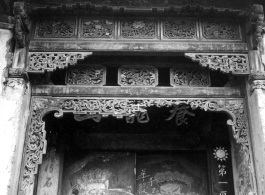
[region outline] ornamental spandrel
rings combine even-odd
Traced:
[[[155,68],[151,66],[122,66],[118,71],[118,84],[122,86],[156,86],[158,83],[158,70]]]
[[[202,87],[209,86],[211,85],[209,72],[208,70],[200,69],[180,69],[176,67],[174,67],[170,69],[170,82],[171,86],[177,87],[181,86],[185,86]]]
[[[115,33],[114,34],[115,24],[114,20],[110,19],[84,19],[82,20],[81,33],[81,37],[84,38],[113,38]]]
[[[39,21],[36,28],[35,38],[74,38],[75,34],[76,19],[59,19],[47,20],[43,19],[45,20],[39,20]]]
[[[163,37],[167,39],[196,39],[197,35],[196,30],[196,21],[191,19],[176,19],[172,20],[173,19],[169,20],[163,21]]]
[[[236,24],[232,22],[224,21],[216,21],[211,20],[207,21],[203,21],[202,24],[202,34],[203,38],[208,39],[214,39],[233,40],[241,40],[240,32],[239,30],[239,26]]]
[[[66,84],[69,85],[82,85],[97,86],[101,86],[105,84],[106,82],[106,68],[100,65],[92,65],[94,66],[89,66],[73,67],[69,68],[69,69],[66,76]]]
[[[121,33],[120,31],[121,38],[126,39],[156,39],[157,37],[157,27],[156,20],[148,20],[144,19],[138,20],[129,19],[127,20],[122,20],[120,26],[121,24]]]

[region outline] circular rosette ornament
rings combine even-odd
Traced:
[[[226,160],[228,157],[227,149],[226,151],[223,146],[223,148],[221,147],[216,147],[218,148],[214,149],[214,153],[212,154],[214,154],[214,158],[215,158],[219,161],[226,161]]]

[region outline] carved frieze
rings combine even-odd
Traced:
[[[208,70],[202,69],[188,69],[182,68],[174,67],[170,69],[170,82],[171,86],[177,87],[182,86],[198,86],[202,87],[203,86],[210,86],[211,82],[210,81],[210,75]]]
[[[122,86],[156,86],[158,83],[158,70],[155,68],[151,66],[122,66],[118,71],[118,84]]]
[[[163,21],[163,37],[167,39],[196,39],[197,37],[196,21],[193,19],[188,19],[184,18],[186,19],[170,19]]]
[[[156,39],[157,37],[157,22],[154,18],[154,20],[150,19],[146,19],[142,18],[143,19],[123,19],[121,22],[121,28],[120,32],[121,38],[128,39]]]
[[[185,56],[190,58],[194,61],[198,61],[200,65],[204,67],[208,67],[211,69],[215,70],[219,70],[226,73],[232,72],[232,74],[249,74],[249,67],[248,56],[245,54],[214,54],[186,53]]]
[[[250,146],[248,134],[246,111],[244,105],[244,99],[175,99],[177,98],[161,99],[157,98],[153,99],[135,99],[131,98],[123,99],[103,98],[97,99],[89,98],[49,98],[33,97],[32,104],[31,121],[27,132],[25,160],[22,171],[22,179],[20,189],[22,191],[26,194],[29,189],[33,189],[36,174],[38,170],[38,166],[42,161],[42,156],[46,151],[46,146],[47,142],[45,138],[46,133],[42,119],[47,112],[56,111],[55,116],[58,117],[62,117],[64,113],[83,114],[91,114],[96,113],[105,116],[112,115],[119,118],[137,116],[141,113],[146,113],[148,107],[154,106],[161,107],[175,107],[179,105],[188,105],[193,109],[199,108],[205,111],[218,111],[228,113],[231,118],[227,122],[227,124],[232,126],[233,135],[236,143],[239,146],[236,151],[241,157],[236,159],[235,168],[236,173],[234,178],[236,185],[235,187],[239,194],[251,194],[255,193],[253,183],[254,175],[252,167],[252,158],[250,152]]]
[[[240,32],[239,29],[239,25],[236,23],[226,21],[210,20],[208,21],[203,21],[202,24],[202,37],[206,39],[212,39],[231,40],[240,40],[241,38]]]
[[[74,19],[49,19],[51,20],[41,19],[43,20],[39,20],[37,25],[36,30],[35,37],[38,38],[73,38],[75,35],[76,20]]]
[[[73,67],[69,68],[66,77],[66,84],[69,85],[81,85],[100,86],[105,85],[106,81],[106,68],[100,65],[86,65],[88,66],[77,67]]]
[[[73,52],[66,53],[62,52],[30,52],[29,55],[29,64],[28,62],[27,72],[32,72],[41,73],[45,71],[52,71],[56,69],[57,68],[64,68],[68,66],[69,65],[75,65],[77,62],[77,60],[80,60],[92,54],[91,52],[79,52],[81,53]]]
[[[112,19],[83,19],[81,25],[81,37],[86,38],[114,38],[115,30],[115,21]]]

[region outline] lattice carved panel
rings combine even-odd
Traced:
[[[240,40],[241,38],[240,32],[239,29],[239,25],[235,23],[226,21],[217,21],[219,20],[213,21],[203,21],[202,24],[202,34],[203,38],[208,39],[212,39],[231,40]]]
[[[115,21],[112,19],[84,19],[82,20],[81,29],[81,37],[84,38],[114,38],[115,30]]]
[[[121,38],[128,39],[156,39],[157,37],[157,20],[148,20],[143,18],[143,19],[134,20],[132,19],[125,19],[121,21],[121,33],[120,31]]]
[[[211,69],[215,70],[219,70],[226,73],[232,72],[232,74],[249,74],[249,67],[248,56],[245,54],[211,54],[189,53],[185,53],[185,56],[190,58],[194,61],[198,61],[200,65],[204,67],[208,67]]]
[[[163,37],[166,39],[196,39],[197,37],[196,21],[195,20],[187,19],[177,19],[171,20],[173,19],[169,19],[165,21],[163,21]]]
[[[170,69],[170,82],[171,86],[177,87],[182,86],[199,86],[201,87],[206,86],[210,86],[211,82],[210,83],[210,78],[209,71],[204,69],[182,69],[175,67],[174,67]]]
[[[36,30],[35,37],[38,38],[74,38],[75,36],[76,20],[74,19],[56,19],[52,20],[40,20],[37,25]]]
[[[122,86],[156,86],[158,83],[158,70],[155,68],[151,66],[122,66],[118,71],[118,84]]]
[[[106,82],[106,68],[100,65],[88,65],[90,66],[75,67],[69,68],[66,77],[66,84],[71,85],[84,85],[97,86],[101,86],[105,84]]]
[[[148,112],[147,108],[152,106],[161,107],[172,107],[184,104],[188,105],[193,109],[201,109],[205,111],[218,111],[228,113],[231,119],[227,121],[227,124],[232,126],[232,131],[237,147],[235,155],[240,154],[240,158],[236,158],[235,168],[236,174],[234,175],[236,191],[240,194],[255,194],[255,188],[253,183],[254,177],[252,159],[250,151],[251,151],[249,139],[249,135],[247,123],[247,115],[244,104],[244,99],[231,99],[227,98],[223,99],[184,99],[172,98],[164,99],[155,98],[145,99],[121,98],[117,99],[109,98],[55,98],[49,98],[33,97],[32,102],[31,120],[27,132],[25,154],[25,161],[22,170],[22,179],[20,187],[21,194],[32,195],[29,190],[34,188],[35,176],[38,170],[38,166],[42,161],[42,156],[46,151],[46,143],[44,125],[45,125],[42,119],[45,114],[52,111],[56,111],[55,117],[62,117],[64,113],[83,114],[92,114],[96,113],[105,116],[112,115],[118,117],[118,118],[135,116],[139,112],[144,113]]]
[[[31,52],[33,53],[29,53],[29,61],[27,69],[27,72],[30,72],[41,73],[45,71],[52,71],[56,69],[57,68],[64,68],[68,66],[69,65],[75,65],[77,62],[77,60],[81,60],[85,58],[87,56],[93,54],[90,52],[83,53],[71,52],[67,53],[61,52]]]

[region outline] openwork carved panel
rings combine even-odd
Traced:
[[[36,52],[32,53],[29,53],[29,61],[27,69],[28,72],[38,72],[51,71],[55,70],[57,68],[64,68],[68,66],[69,65],[74,65],[78,62],[76,61],[79,60],[83,59],[87,56],[92,54],[91,52],[81,53],[71,52],[67,53],[59,52]]]
[[[202,22],[202,36],[206,39],[215,39],[234,40],[240,40],[241,38],[239,31],[239,27],[238,24],[225,21],[206,21]]]
[[[187,19],[179,19],[171,20],[170,19],[163,22],[163,37],[167,39],[196,39],[197,35],[196,30],[196,22],[195,20]]]
[[[128,20],[122,20],[120,26],[121,24],[121,31],[120,33],[122,38],[129,39],[153,39],[157,38],[157,21],[155,20],[150,20],[142,19],[136,20],[130,19]]]
[[[148,112],[147,108],[152,106],[161,107],[174,107],[180,105],[188,105],[193,109],[201,109],[205,111],[216,111],[225,112],[230,115],[231,119],[227,121],[227,124],[232,126],[233,134],[236,144],[236,156],[238,153],[239,158],[236,158],[235,166],[236,173],[234,177],[238,194],[255,194],[253,180],[254,176],[252,166],[252,160],[250,152],[250,146],[248,134],[246,112],[243,99],[179,99],[175,98],[165,99],[138,99],[128,98],[124,99],[98,98],[44,98],[33,97],[32,102],[31,122],[27,134],[26,144],[25,159],[20,189],[23,193],[28,195],[28,190],[31,189],[34,184],[34,179],[38,169],[38,164],[40,164],[42,160],[42,156],[46,150],[46,145],[44,125],[42,119],[45,114],[52,111],[56,111],[55,117],[62,117],[64,113],[83,114],[99,114],[103,116],[113,115],[119,118],[135,116],[140,113],[144,113]]]
[[[69,68],[68,71],[66,78],[66,84],[71,85],[83,85],[100,86],[104,85],[106,82],[106,68],[100,65],[94,65],[92,66],[88,65],[90,66],[75,67]]]
[[[74,19],[55,19],[53,20],[40,20],[37,25],[35,37],[38,38],[73,38],[75,35],[76,20]]]
[[[210,77],[209,72],[208,70],[200,69],[180,69],[176,67],[174,67],[170,69],[170,84],[173,86],[210,86]]]
[[[226,73],[232,72],[232,74],[249,74],[249,67],[248,56],[245,54],[205,54],[187,53],[184,55],[190,58],[194,61],[198,61],[201,66],[206,67],[208,66],[211,69],[216,70],[220,69],[219,70]]]
[[[81,37],[86,38],[113,38],[115,33],[114,29],[115,23],[115,21],[111,19],[83,19],[82,22],[81,33]]]
[[[155,68],[151,66],[122,66],[118,71],[118,84],[122,86],[156,86],[158,83],[158,70]]]

